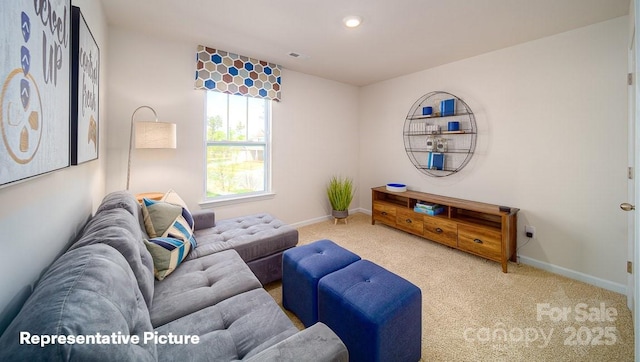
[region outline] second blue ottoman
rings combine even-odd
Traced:
[[[359,256],[341,247],[330,240],[324,239],[309,244],[296,247],[287,250],[283,253],[282,270],[282,298],[284,308],[291,311],[301,320],[306,328],[318,322],[318,290],[317,292],[318,282],[321,278],[354,262],[360,260]]]
[[[347,347],[350,361],[418,361],[421,357],[422,322],[421,291],[418,287],[399,276],[367,260],[360,260],[321,279],[318,285],[318,305],[319,321],[325,323],[337,334]]]

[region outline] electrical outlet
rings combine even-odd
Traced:
[[[536,230],[536,228],[532,226],[526,225],[525,224],[525,229],[524,231],[526,236],[531,238],[535,238]]]

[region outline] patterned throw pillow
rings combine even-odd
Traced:
[[[162,280],[176,269],[190,250],[190,244],[179,239],[167,237],[157,237],[148,241],[144,240],[145,244],[153,259],[154,265],[154,275],[158,280]]]
[[[142,203],[142,209],[145,227],[151,239],[147,241],[145,239],[145,244],[152,256],[154,261],[154,272],[157,279],[162,280],[177,268],[187,255],[191,249],[196,248],[196,241],[193,235],[193,218],[187,209],[181,206],[161,201],[150,200],[145,198]]]
[[[183,199],[172,189],[169,189],[164,195],[161,200],[162,201],[181,206],[186,209],[188,210],[187,206]]]
[[[192,219],[189,220],[193,220],[191,216],[191,214],[186,204],[182,198],[172,189],[170,189],[170,190],[166,192],[161,201],[169,203],[180,206],[184,208],[183,214],[185,214],[185,210],[187,215]],[[194,223],[190,222],[192,226],[192,230],[193,232]]]

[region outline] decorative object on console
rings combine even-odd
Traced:
[[[414,211],[416,212],[425,214],[433,216],[440,214],[444,212],[444,206],[437,204],[425,202],[418,201],[414,207]]]
[[[346,224],[346,219],[348,215],[348,209],[353,198],[355,191],[352,178],[344,177],[332,176],[326,190],[332,209],[332,215],[334,218],[334,225],[338,219],[344,219]]]
[[[158,122],[157,112],[149,106],[141,106],[135,109],[131,117],[131,124],[129,146],[128,162],[126,190],[129,190],[130,180],[131,162],[132,150],[134,141],[134,132],[135,134],[135,144],[136,148],[165,148],[176,149],[176,124],[172,123]],[[152,111],[156,121],[147,121],[135,122],[135,133],[134,130],[134,121],[135,115],[141,108],[146,108]]]
[[[72,78],[71,89],[71,164],[76,165],[98,158],[99,142],[99,83],[100,61],[100,51],[94,38],[79,8],[73,5],[72,10],[72,51],[71,74]]]
[[[386,189],[389,191],[396,192],[403,192],[407,191],[407,187],[405,184],[399,183],[389,183],[386,185]]]

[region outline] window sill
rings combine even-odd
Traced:
[[[263,193],[254,195],[233,197],[223,199],[215,200],[208,200],[200,202],[199,205],[202,208],[211,208],[219,206],[231,205],[240,203],[258,201],[270,199],[274,198],[276,194],[271,192],[266,192],[268,193]]]

